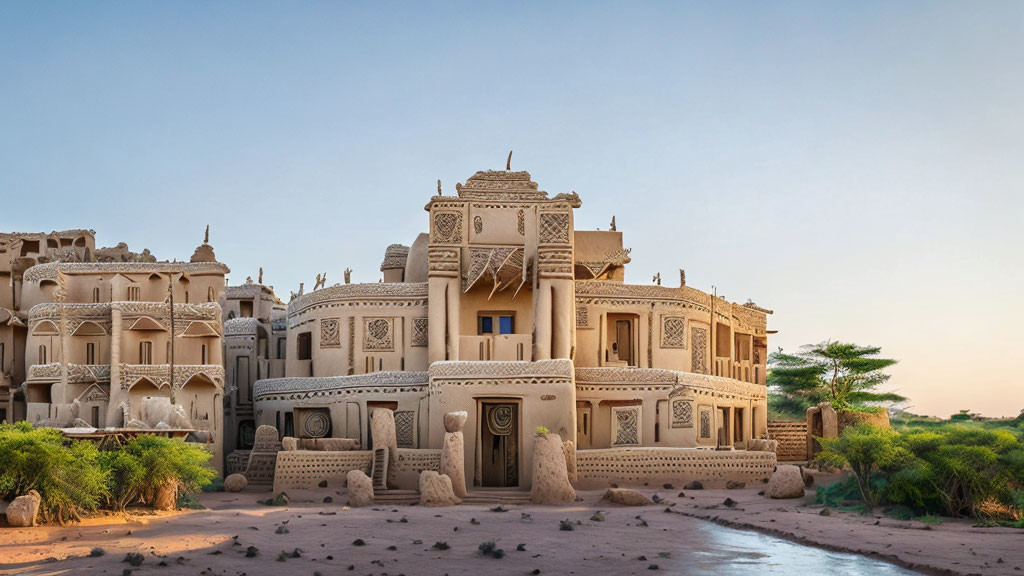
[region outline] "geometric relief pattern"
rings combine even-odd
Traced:
[[[366,320],[364,328],[364,350],[391,350],[394,348],[393,327],[393,323],[391,319],[378,318]]]
[[[423,347],[428,346],[428,332],[429,322],[427,318],[416,318],[412,320],[412,338],[411,345],[415,347]]]
[[[321,334],[320,339],[320,348],[332,347],[336,347],[340,346],[340,324],[339,319],[320,319]]]
[[[540,243],[569,243],[569,215],[566,213],[542,213],[540,216]]]
[[[661,344],[663,348],[685,348],[685,319],[681,317],[663,317],[662,322],[662,333]]]
[[[691,330],[692,350],[692,372],[706,374],[708,370],[706,359],[707,343],[707,330],[704,328],[693,327]]]
[[[639,407],[632,406],[630,407],[617,407],[613,409],[615,418],[615,424],[614,445],[639,445]]]
[[[434,220],[434,242],[441,243],[460,243],[462,240],[462,213],[442,212],[435,215]]]
[[[672,403],[672,417],[671,428],[689,428],[693,426],[692,419],[692,401],[686,400],[674,400]]]
[[[395,411],[394,416],[396,429],[397,445],[400,448],[415,448],[415,443],[414,427],[415,423],[415,413],[412,411]]]
[[[579,327],[589,327],[588,307],[580,305],[576,307],[576,325]]]
[[[711,439],[711,412],[708,410],[702,410],[700,413],[700,437],[704,439]]]

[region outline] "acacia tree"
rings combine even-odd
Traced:
[[[787,354],[780,350],[770,355],[767,384],[775,393],[774,404],[780,408],[798,412],[820,402],[828,402],[837,410],[866,410],[871,403],[905,401],[904,397],[894,393],[875,391],[891,376],[883,371],[896,364],[897,360],[877,357],[882,348],[873,346],[861,346],[850,343],[827,341],[820,344],[803,346],[797,354]]]

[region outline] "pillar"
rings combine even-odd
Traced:
[[[551,359],[552,355],[552,281],[543,277],[539,282],[536,308],[534,317],[535,327],[535,340],[534,361]]]
[[[429,277],[428,282],[428,359],[429,363],[446,360],[447,307],[446,302],[447,278],[441,277]]]
[[[552,287],[552,310],[551,314],[552,326],[551,358],[566,359],[570,358],[572,342],[572,328],[571,323],[573,312],[573,299],[572,280],[560,279],[550,280]]]
[[[459,360],[460,316],[460,311],[461,283],[459,278],[449,278],[447,282],[446,300],[447,312],[447,360]]]
[[[121,390],[121,309],[116,306],[110,306],[110,397],[107,403],[107,418],[105,424],[111,426],[124,425],[120,405],[127,394]]]

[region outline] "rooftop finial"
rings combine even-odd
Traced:
[[[442,186],[441,181],[439,178],[437,181],[437,196],[442,196]]]
[[[208,244],[209,242],[209,224],[207,224],[206,227],[204,237],[204,244]]]
[[[262,285],[263,283],[263,270],[262,266],[259,267],[258,278],[258,283]]]
[[[613,216],[610,225],[610,230],[612,231],[616,231],[616,222],[614,214]]]
[[[512,155],[512,151],[511,149],[508,155],[506,166],[506,171],[510,171],[511,170],[510,165]]]

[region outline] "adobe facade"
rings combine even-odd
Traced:
[[[37,425],[79,430],[96,429],[176,430],[209,447],[219,468],[224,425],[221,301],[228,267],[216,261],[212,247],[205,241],[187,262],[159,262],[146,251],[134,254],[124,245],[96,250],[93,231],[75,231],[46,234],[0,234],[0,284],[5,294],[0,302],[3,372],[4,420],[26,420]]]
[[[539,189],[528,172],[478,171],[449,196],[439,193],[427,202],[429,229],[408,246],[390,245],[381,266],[383,282],[335,285],[292,294],[286,313],[284,377],[259,380],[254,387],[256,425],[274,425],[283,436],[305,438],[346,437],[372,446],[369,413],[375,408],[393,409],[399,450],[441,448],[444,414],[461,410],[470,414],[465,429],[466,476],[469,487],[529,487],[534,430],[541,426],[576,444],[584,462],[603,462],[653,447],[740,451],[767,432],[765,373],[768,311],[753,304],[732,303],[686,285],[682,270],[678,286],[627,284],[624,271],[631,258],[619,230],[575,230],[574,211],[582,205],[576,193],[551,195]]]

